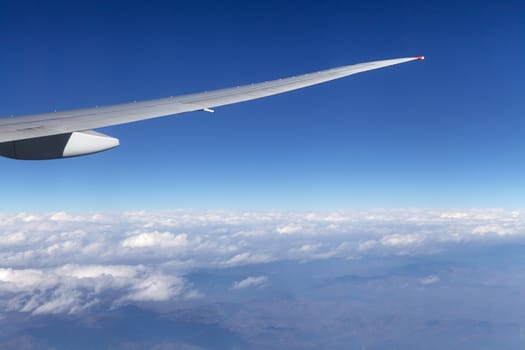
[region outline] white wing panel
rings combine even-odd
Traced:
[[[181,113],[200,110],[256,99],[310,86],[362,72],[416,60],[422,60],[422,56],[405,58],[385,60],[346,66],[288,78],[237,87],[160,99],[95,108],[91,108],[6,118],[0,118],[0,143],[5,142],[93,129]]]

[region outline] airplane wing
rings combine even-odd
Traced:
[[[204,111],[213,112],[212,108],[274,95],[310,86],[358,73],[416,60],[422,60],[423,56],[412,57],[376,61],[345,66],[287,78],[249,85],[159,99],[100,107],[12,117],[0,118],[0,155],[17,159],[49,159],[71,157],[99,152],[118,146],[119,140],[94,131],[93,129],[193,111]]]

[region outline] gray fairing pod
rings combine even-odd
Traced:
[[[115,138],[92,130],[76,132],[14,141],[10,142],[0,143],[0,155],[10,158],[26,160],[34,160],[55,159],[73,157],[100,152],[114,148],[119,145],[119,140]]]

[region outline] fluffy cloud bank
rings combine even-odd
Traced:
[[[116,265],[112,266],[94,265],[64,265],[59,267],[46,269],[22,269],[0,268],[0,294],[4,300],[3,306],[6,311],[15,311],[30,312],[34,314],[61,313],[73,313],[81,311],[99,302],[99,297],[109,292],[116,292],[121,296],[114,300],[115,304],[128,301],[165,301],[174,297],[191,296],[193,292],[187,289],[182,278],[159,273],[143,266],[132,266]]]
[[[56,313],[74,313],[109,300],[110,305],[134,302],[154,302],[197,297],[202,294],[185,280],[185,274],[202,269],[218,269],[283,260],[304,261],[329,258],[356,259],[368,255],[399,255],[430,254],[460,243],[482,243],[506,240],[523,240],[525,236],[525,211],[495,210],[444,211],[420,210],[379,210],[323,212],[246,212],[224,211],[172,211],[108,213],[70,213],[28,214],[0,215],[0,311],[21,311],[35,314]],[[234,283],[231,288],[236,289],[264,285],[267,281],[265,276],[254,276]],[[426,285],[439,282],[437,276],[432,276],[420,282]]]

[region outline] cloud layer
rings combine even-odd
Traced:
[[[240,281],[234,282],[232,286],[232,289],[244,289],[250,287],[259,287],[263,286],[267,283],[268,279],[267,276],[260,276],[254,277],[250,276]]]
[[[525,236],[525,211],[485,210],[440,211],[408,210],[383,210],[323,212],[250,212],[218,211],[175,211],[108,213],[67,213],[33,214],[25,213],[0,215],[0,307],[2,311],[21,311],[36,314],[59,313],[76,313],[101,303],[113,306],[123,303],[164,301],[200,297],[201,293],[187,282],[184,275],[202,269],[218,269],[286,260],[303,261],[332,258],[353,259],[373,255],[399,255],[432,254],[462,243],[482,243],[506,240],[523,240]],[[252,276],[233,284],[232,289],[262,286],[269,282],[267,276]],[[439,283],[438,277],[430,276],[422,284]]]

